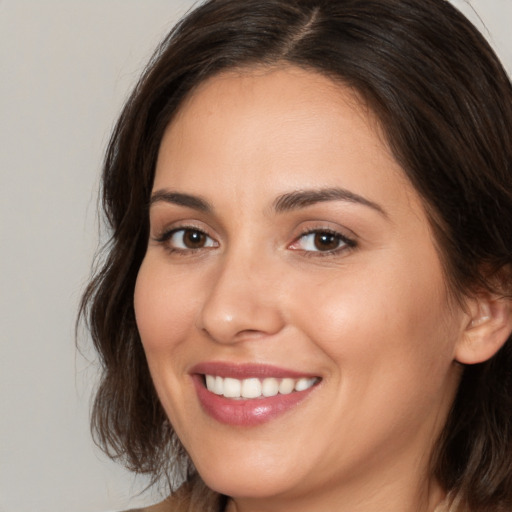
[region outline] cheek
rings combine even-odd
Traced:
[[[193,295],[193,288],[179,285],[180,277],[173,273],[166,271],[165,267],[153,261],[150,254],[143,261],[137,277],[134,296],[134,306],[137,325],[150,366],[152,357],[161,355],[166,352],[173,352],[185,337],[193,321],[193,305],[191,299]]]
[[[175,274],[170,273],[166,265],[158,261],[149,253],[142,264],[138,274],[134,294],[134,307],[137,325],[154,385],[160,400],[172,424],[179,426],[180,421],[176,414],[180,403],[184,400],[183,377],[186,372],[186,340],[193,321],[193,310],[190,299],[183,294],[191,288],[175,286],[179,279]]]
[[[312,311],[304,321],[309,325],[309,336],[331,360],[332,378],[335,387],[332,414],[340,425],[347,425],[346,436],[353,436],[353,432],[361,433],[353,443],[370,444],[372,439],[385,440],[391,450],[399,445],[400,440],[411,439],[419,432],[438,431],[437,420],[445,417],[457,384],[453,363],[453,345],[456,339],[456,330],[450,327],[450,318],[447,314],[445,295],[439,289],[443,282],[441,276],[422,283],[381,274],[375,276],[358,274],[358,279],[345,279],[324,290],[320,308],[318,301],[302,311]]]
[[[389,261],[371,272],[366,265],[364,272],[355,267],[344,269],[339,278],[331,280],[323,286],[322,293],[302,295],[304,301],[300,306],[303,316],[303,327],[316,342],[341,369],[358,371],[368,379],[376,377],[370,370],[375,369],[382,377],[383,385],[396,380],[394,376],[400,375],[406,380],[413,380],[434,370],[441,375],[452,363],[454,346],[458,332],[454,327],[456,322],[451,313],[444,287],[444,280],[440,267],[432,265],[426,272],[418,265],[410,265],[411,259],[397,261]]]

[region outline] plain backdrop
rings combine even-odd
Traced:
[[[147,481],[135,478],[104,457],[91,442],[88,427],[90,396],[96,380],[93,352],[78,354],[75,348],[74,325],[79,297],[90,271],[91,262],[98,243],[97,189],[102,157],[112,126],[124,100],[158,41],[193,4],[192,0],[0,0],[0,417],[0,512],[101,512],[118,510],[158,500],[157,491],[142,493]],[[497,50],[508,69],[512,71],[512,0],[472,0],[472,5],[477,14],[462,0],[453,1],[479,26]]]

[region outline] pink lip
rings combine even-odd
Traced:
[[[206,362],[195,365],[190,371],[191,374],[213,375],[225,378],[228,377],[240,379],[273,377],[278,378],[293,378],[293,379],[318,377],[317,375],[286,369],[271,365],[257,364],[236,364],[224,362]]]
[[[272,420],[297,406],[307,398],[316,385],[306,390],[283,395],[279,394],[272,397],[263,397],[255,399],[229,399],[211,392],[205,387],[203,375],[207,374],[223,377],[228,377],[240,379],[273,377],[278,378],[312,378],[316,375],[265,365],[252,364],[236,365],[220,362],[200,363],[192,368],[191,374],[200,403],[204,411],[216,420],[222,423],[234,426],[242,426],[247,427],[260,425]]]

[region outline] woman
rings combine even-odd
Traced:
[[[105,369],[93,412],[93,427],[101,447],[134,470],[184,483],[167,501],[150,510],[301,511],[503,511],[512,509],[512,139],[512,87],[486,40],[445,0],[220,0],[206,2],[188,15],[162,43],[122,113],[108,149],[103,178],[104,209],[113,233],[108,255],[84,297],[83,308]]]

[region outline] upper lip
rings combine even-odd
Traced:
[[[203,362],[196,365],[191,368],[190,373],[194,374],[211,375],[226,378],[226,377],[238,379],[259,378],[273,377],[278,378],[291,378],[295,379],[306,378],[313,378],[319,376],[311,373],[298,371],[267,364],[249,363],[242,364],[219,361],[212,361],[208,362]]]

